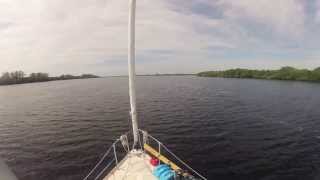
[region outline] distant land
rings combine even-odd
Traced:
[[[135,76],[184,76],[197,75],[195,74],[184,74],[180,73],[170,74],[161,74],[158,73],[154,74],[138,74]],[[109,77],[128,77],[128,75],[114,75],[112,76],[106,76]]]
[[[316,81],[320,82],[320,67],[317,68],[313,70],[303,69],[298,69],[293,67],[287,66],[281,68],[277,70],[257,70],[243,69],[237,68],[239,69],[233,69],[222,71],[207,71],[198,73],[197,75],[203,77],[213,77],[234,78],[247,78],[260,79],[281,80],[286,80],[307,81]]]
[[[182,76],[195,75],[193,74],[186,74],[180,73],[166,74],[161,74],[157,73],[155,74],[148,74],[136,75],[139,76]]]
[[[20,84],[38,82],[42,82],[60,80],[79,79],[95,78],[99,78],[100,77],[92,74],[83,74],[79,76],[69,75],[71,74],[66,74],[59,76],[54,77],[50,77],[48,73],[39,72],[37,73],[32,73],[27,76],[26,75],[23,71],[15,71],[11,72],[4,72],[0,78],[0,85],[5,85]]]

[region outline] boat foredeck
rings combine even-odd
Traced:
[[[153,168],[150,164],[149,162],[150,158],[150,156],[142,151],[132,150],[134,151],[129,152],[123,160],[102,180],[157,180],[157,178],[152,174]]]

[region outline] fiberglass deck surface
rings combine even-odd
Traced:
[[[150,156],[141,151],[133,151],[129,153],[128,153],[126,157],[118,164],[118,166],[113,169],[103,180],[157,180],[157,179],[152,173],[152,167],[149,162],[150,158]]]

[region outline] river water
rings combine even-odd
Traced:
[[[138,76],[137,81],[137,98],[140,127],[146,130],[165,144],[174,152],[211,180],[215,179],[224,180],[235,179],[254,180],[303,180],[320,179],[320,84],[303,82],[235,79],[209,78],[189,76]],[[0,86],[0,155],[9,165],[20,180],[78,180],[83,178],[114,140],[130,129],[129,122],[129,110],[128,83],[126,77],[109,77],[94,79],[72,80],[5,86]]]

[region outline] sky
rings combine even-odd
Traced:
[[[320,66],[320,0],[137,0],[136,68],[138,74],[171,73],[194,73],[207,70],[220,70],[232,68],[271,69],[276,69],[287,65],[299,68],[307,68],[312,69]],[[127,75],[127,68],[128,0],[0,0],[0,72],[22,70],[27,73],[36,72],[48,72],[50,75],[92,73],[100,75]]]

